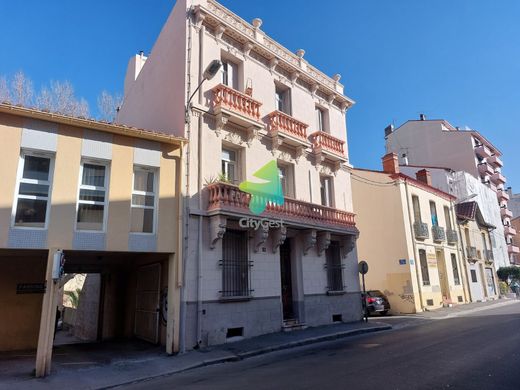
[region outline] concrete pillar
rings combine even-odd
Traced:
[[[54,283],[52,279],[53,259],[54,255],[57,250],[56,248],[51,248],[48,253],[46,272],[46,290],[43,298],[40,325],[36,359],[36,377],[42,377],[50,374],[51,370],[51,364],[54,336],[59,287],[57,283]]]

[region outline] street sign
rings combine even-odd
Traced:
[[[368,271],[368,266],[367,262],[363,261],[361,261],[360,263],[359,261],[358,267],[359,273],[363,275],[367,273]]]

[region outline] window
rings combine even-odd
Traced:
[[[156,183],[156,174],[154,170],[140,167],[135,167],[134,172],[132,198],[131,205],[131,227],[129,231],[137,233],[154,233],[155,219],[156,197],[157,188]]]
[[[446,227],[448,230],[452,230],[452,226],[450,213],[450,209],[446,206],[444,208],[445,219],[446,223]]]
[[[435,202],[431,201],[430,202],[430,209],[432,225],[434,226],[438,226],[438,218],[437,213],[436,206]]]
[[[49,157],[25,153],[21,153],[20,166],[18,176],[18,181],[13,224],[16,227],[46,228],[52,178],[53,159]]]
[[[343,278],[343,266],[341,261],[340,246],[338,241],[332,241],[326,251],[326,267],[327,271],[328,291],[344,291]]]
[[[424,286],[430,285],[430,281],[429,274],[427,259],[426,255],[426,251],[421,249],[419,252],[420,264],[423,283]]]
[[[332,177],[326,176],[322,176],[321,175],[320,180],[321,203],[321,204],[328,207],[333,207],[333,198]]]
[[[452,272],[453,270],[454,281],[455,285],[460,285],[460,278],[459,274],[458,265],[457,259],[455,254],[451,254]]]
[[[487,256],[488,247],[486,238],[485,233],[481,233],[483,248],[486,253]]]
[[[250,287],[250,269],[251,263],[248,258],[248,242],[247,231],[226,230],[222,241],[223,253],[223,258],[220,264],[222,268],[222,289],[221,293],[222,297],[245,297],[250,296],[251,292]]]
[[[286,114],[291,115],[291,106],[290,89],[286,87],[278,85],[275,85],[275,106],[276,110],[280,111]]]
[[[316,106],[315,108],[316,126],[317,131],[329,132],[327,120],[328,120],[327,111],[324,109],[320,107]]]
[[[471,242],[470,233],[468,228],[466,228],[465,231],[466,244],[467,246],[471,246]]]
[[[414,215],[414,222],[418,223],[422,222],[422,218],[421,215],[419,198],[418,197],[414,195],[413,197],[412,195],[412,200]]]
[[[81,168],[81,179],[78,202],[77,213],[77,230],[101,231],[104,229],[107,203],[106,195],[108,184],[108,166],[104,164],[87,162],[83,162]]]
[[[292,165],[279,165],[278,168],[280,180],[282,187],[283,195],[294,198],[293,181],[293,169]]]
[[[221,160],[221,170],[222,174],[227,181],[234,184],[238,181],[237,162],[237,152],[232,150],[226,149],[222,149]]]
[[[471,275],[471,279],[473,283],[477,283],[478,282],[477,277],[476,270],[472,269],[470,271]]]
[[[222,74],[222,81],[221,79],[222,84],[234,89],[238,89],[238,65],[228,60],[222,60],[222,66],[221,70]]]

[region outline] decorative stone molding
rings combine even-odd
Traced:
[[[197,8],[194,12],[194,23],[196,28],[199,29],[200,29],[201,26],[205,19],[205,15],[201,12],[200,8]]]
[[[283,139],[277,135],[272,135],[271,138],[271,148],[272,148],[271,152],[273,155],[274,156],[278,150],[279,148],[283,143]]]
[[[210,225],[209,223],[210,231],[210,249],[214,249],[218,241],[222,239],[226,231],[227,219],[225,216],[220,215],[210,216]]]
[[[317,231],[314,229],[307,229],[302,233],[303,243],[303,255],[307,255],[309,250],[314,246],[315,246],[317,237]]]
[[[215,121],[216,127],[215,132],[217,136],[220,136],[221,132],[224,128],[227,123],[228,123],[229,117],[230,116],[220,113],[216,115]]]
[[[251,147],[253,141],[258,138],[259,132],[257,127],[252,126],[247,129],[246,142],[246,143],[248,147]]]
[[[260,225],[257,230],[252,230],[252,234],[251,238],[253,239],[253,249],[255,253],[257,253],[266,241],[268,237],[269,232],[269,228],[266,224],[266,226]]]
[[[310,90],[312,95],[315,96],[316,96],[316,93],[319,87],[319,84],[317,83],[315,83],[311,85]]]
[[[269,69],[271,72],[271,74],[277,65],[278,63],[279,62],[277,58],[272,58],[269,62]]]
[[[294,159],[297,164],[301,159],[305,152],[305,146],[298,146],[295,148]]]
[[[358,237],[357,235],[348,235],[350,236],[346,236],[341,239],[340,244],[342,251],[342,256],[344,259],[347,258],[348,254],[356,247],[356,241]]]
[[[215,29],[215,36],[217,40],[222,38],[222,36],[225,31],[225,27],[222,25],[218,25]]]
[[[242,145],[243,143],[242,139],[240,136],[240,135],[233,131],[228,131],[230,132],[226,132],[226,134],[224,138],[224,140],[235,145]]]
[[[279,247],[285,242],[287,235],[287,229],[285,226],[281,226],[281,227],[276,229],[272,231],[272,249],[273,253],[277,253]]]
[[[331,94],[333,95],[329,95],[327,98],[327,102],[329,105],[333,105],[332,104],[335,99],[335,95]]]
[[[246,59],[248,55],[249,57],[249,54],[254,45],[250,42],[246,42],[243,46],[243,52],[245,56]]]
[[[296,81],[300,75],[300,73],[295,71],[290,74],[290,80],[293,85],[297,82]]]
[[[318,256],[321,256],[326,249],[330,246],[331,238],[331,233],[329,232],[321,232],[317,234],[317,250]]]

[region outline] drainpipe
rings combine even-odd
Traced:
[[[463,290],[466,302],[469,302],[468,299],[471,300],[470,291],[467,278],[468,274],[467,275],[466,262],[466,257],[464,249],[462,246],[462,235],[459,222],[458,224],[453,201],[450,201],[450,206],[452,214],[457,225],[457,229],[459,234],[460,240],[457,240],[457,252],[462,253],[463,266],[464,272],[464,277],[462,282],[463,284]]]
[[[419,275],[418,268],[419,266],[417,262],[418,260],[418,254],[413,228],[413,223],[411,215],[410,206],[410,201],[408,183],[405,179],[405,186],[407,206],[407,211],[410,229],[412,236],[412,242],[415,260],[415,273],[417,281],[420,301],[420,306],[422,311],[424,311],[422,291],[422,284]]]

